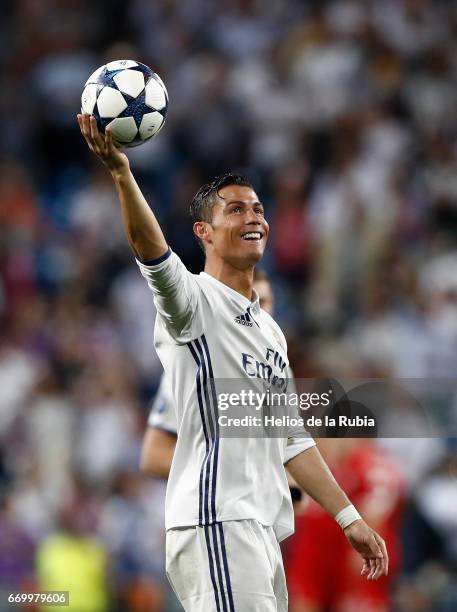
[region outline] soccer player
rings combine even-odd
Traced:
[[[166,375],[163,375],[148,418],[148,426],[143,441],[141,457],[141,472],[156,478],[168,479],[176,443],[177,427],[173,396],[170,384]],[[258,295],[260,307],[272,316],[274,302],[272,288],[268,276],[264,270],[256,268],[254,272],[254,289]]]
[[[186,612],[217,612],[287,611],[287,592],[279,542],[293,532],[293,514],[284,463],[301,488],[333,516],[343,529],[347,538],[363,559],[362,572],[368,579],[376,579],[388,572],[388,556],[383,539],[365,523],[333,477],[311,439],[299,431],[290,430],[286,437],[227,438],[220,435],[216,386],[218,379],[237,379],[254,383],[258,375],[280,382],[287,364],[287,345],[281,330],[271,317],[259,308],[258,297],[253,290],[253,270],[263,255],[269,232],[262,205],[251,185],[240,176],[226,175],[200,188],[192,202],[193,231],[205,250],[205,271],[198,275],[191,274],[169,247],[154,214],[149,207],[130,170],[128,158],[115,147],[109,129],[104,138],[98,131],[94,117],[78,114],[79,125],[89,147],[109,168],[119,197],[126,234],[140,269],[153,293],[157,311],[155,334],[155,346],[171,384],[176,409],[178,437],[167,488],[166,508],[167,550],[167,575]]]

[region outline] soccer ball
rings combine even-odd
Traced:
[[[85,84],[81,99],[82,108],[81,112],[90,114],[96,117],[99,130],[103,133],[107,127],[111,128],[115,144],[122,147],[132,147],[142,144],[157,134],[163,126],[167,112],[168,104],[168,95],[164,84],[158,75],[146,65],[132,60],[116,60],[108,63],[98,68],[89,78]]]

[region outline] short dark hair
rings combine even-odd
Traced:
[[[191,202],[189,211],[193,223],[200,221],[211,223],[212,219],[212,212],[216,197],[222,188],[231,185],[236,185],[246,187],[253,189],[253,185],[242,175],[228,172],[217,177],[210,182],[203,185],[197,192]],[[204,248],[200,240],[198,240],[202,248]]]

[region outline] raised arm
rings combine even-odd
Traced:
[[[176,254],[171,252],[156,218],[146,201],[130,170],[128,158],[114,144],[109,129],[104,137],[99,133],[95,119],[86,113],[77,116],[81,131],[91,151],[99,157],[111,173],[120,199],[125,230],[130,245],[136,256],[141,271],[154,295],[154,300],[157,310],[168,330],[175,340],[185,342],[201,335],[205,320],[199,304],[201,297],[201,290],[193,275],[189,272]]]
[[[137,258],[142,261],[150,261],[158,259],[167,252],[168,246],[159,224],[143,195],[130,169],[128,158],[114,145],[111,132],[107,128],[105,136],[100,134],[94,117],[87,114],[79,114],[77,118],[82,133],[90,150],[97,155],[109,170],[114,181],[121,205],[123,221],[128,241]]]

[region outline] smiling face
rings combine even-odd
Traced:
[[[263,207],[252,188],[238,185],[227,185],[220,189],[213,205],[211,222],[196,222],[193,229],[204,245],[207,258],[220,258],[234,267],[241,270],[252,266],[262,258],[269,232],[269,226],[265,219]]]

